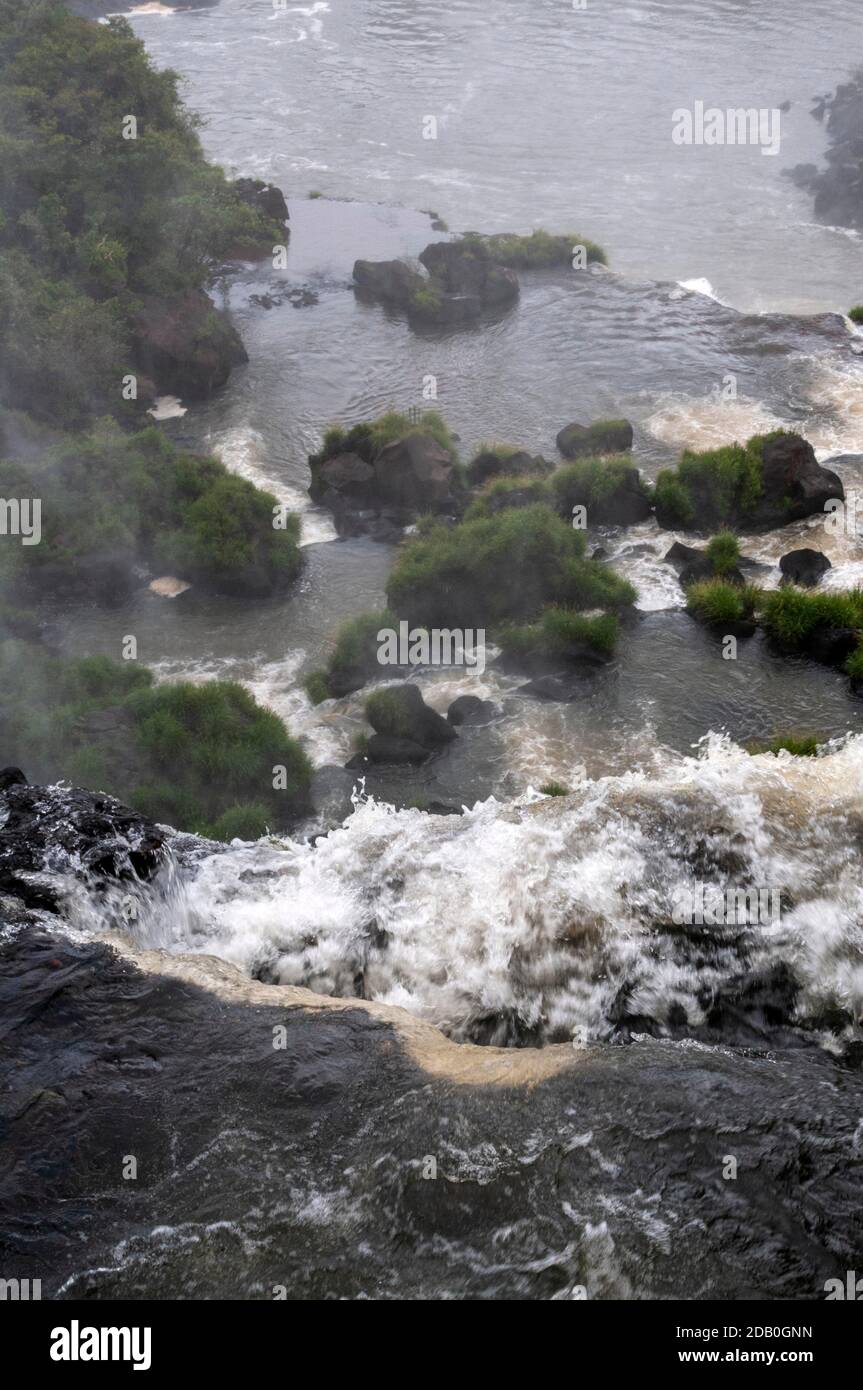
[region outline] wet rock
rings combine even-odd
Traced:
[[[430,756],[432,749],[412,739],[391,734],[375,733],[368,739],[367,756],[372,763],[393,765],[402,764],[415,764],[423,762]]]
[[[353,269],[353,279],[355,287],[364,294],[395,307],[406,309],[415,293],[428,284],[425,277],[402,260],[373,261],[360,259],[355,262]]]
[[[308,799],[314,814],[329,826],[340,824],[351,814],[354,808],[352,798],[355,781],[349,770],[333,764],[328,764],[319,767],[313,772],[309,788]]]
[[[450,724],[457,727],[463,725],[485,725],[501,715],[501,710],[493,701],[484,699],[470,694],[457,697],[450,705],[447,712],[447,719]]]
[[[443,294],[476,299],[481,308],[496,309],[511,306],[519,296],[519,282],[515,272],[496,263],[486,246],[472,239],[432,243],[420,253],[419,260],[428,270],[433,283]]]
[[[94,879],[150,879],[164,863],[168,834],[148,818],[110,797],[78,788],[29,786],[18,768],[6,768],[0,776],[0,891],[19,897],[29,906],[54,907],[52,890],[30,882],[26,876],[43,873],[69,875]]]
[[[191,290],[183,294],[171,297],[152,297],[144,303],[133,324],[133,347],[136,365],[157,384],[158,392],[190,399],[203,399],[226,383],[233,367],[249,361],[239,336],[227,318],[203,291]]]
[[[333,509],[349,502],[357,507],[368,506],[376,494],[374,468],[356,453],[343,453],[312,467],[312,478],[309,490],[312,500],[323,501]]]
[[[819,583],[821,578],[831,567],[831,561],[821,552],[808,548],[802,548],[786,553],[780,560],[780,569],[784,577],[784,582],[792,583],[808,587],[814,587]]]
[[[281,223],[289,221],[289,210],[283,193],[279,188],[260,179],[244,177],[235,180],[233,186],[241,201],[261,212],[265,216]]]
[[[562,515],[571,518],[574,506],[584,506],[589,525],[629,526],[638,524],[650,518],[652,507],[649,493],[641,477],[639,469],[633,466],[616,471],[613,476],[613,484],[604,488],[600,496],[593,496],[589,479],[570,478],[560,494],[559,503]]]
[[[456,505],[453,491],[455,479],[452,455],[430,436],[422,434],[413,434],[384,446],[373,461],[376,494],[383,504],[403,509],[411,513],[446,510]]]
[[[830,469],[819,465],[810,443],[797,434],[783,434],[767,441],[763,447],[763,492],[749,523],[757,529],[768,529],[824,511],[827,503],[835,499],[844,500],[844,488],[838,475]]]
[[[622,453],[631,449],[633,441],[633,430],[631,424],[625,420],[616,421],[599,421],[587,426],[574,422],[564,427],[556,437],[557,448],[566,458],[575,459],[583,456]]]
[[[517,693],[546,701],[568,703],[586,696],[591,690],[590,672],[566,672],[564,673],[542,675],[519,687]]]
[[[438,749],[457,738],[455,730],[444,718],[426,704],[418,687],[414,684],[407,682],[387,687],[371,697],[366,710],[369,721],[377,734],[391,739],[406,740],[414,743],[426,751]]]
[[[814,660],[832,666],[843,667],[851,653],[859,646],[860,636],[858,629],[848,628],[820,628],[809,634],[802,643],[802,650],[805,655]]]

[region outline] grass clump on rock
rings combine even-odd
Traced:
[[[775,736],[767,742],[754,742],[747,745],[747,749],[751,754],[768,753],[776,755],[784,751],[794,756],[802,756],[813,757],[818,755],[819,741],[818,736],[807,734],[790,733]]]
[[[685,451],[676,470],[663,470],[657,476],[653,498],[661,525],[700,526],[724,525],[736,517],[745,517],[753,513],[762,493],[762,447],[765,439],[772,436],[753,436],[746,445],[733,444],[702,452]]]
[[[474,498],[464,515],[466,520],[493,515],[505,509],[530,505],[539,502],[549,502],[551,494],[550,485],[547,479],[533,475],[520,476],[506,475],[491,479]]]
[[[848,310],[848,316],[854,323],[863,324],[863,305],[857,305]]]
[[[504,655],[523,659],[541,657],[567,659],[580,649],[587,648],[601,657],[611,657],[619,634],[619,622],[614,614],[606,613],[589,615],[554,606],[544,609],[539,621],[531,624],[506,624],[499,630],[498,639]]]
[[[474,239],[484,245],[497,263],[516,270],[538,269],[571,266],[576,248],[584,247],[587,263],[607,264],[606,253],[598,244],[575,233],[552,234],[542,228],[528,234],[502,233],[487,235],[468,233],[464,240]]]
[[[559,782],[553,780],[543,784],[539,789],[540,793],[546,796],[553,797],[564,797],[569,795],[569,789]]]
[[[386,610],[368,612],[348,620],[339,628],[333,649],[324,669],[312,672],[304,681],[306,692],[314,705],[328,698],[340,697],[363,687],[375,674],[381,674],[384,669],[377,660],[378,632],[383,629],[395,629],[398,624],[394,614]]]
[[[700,620],[711,625],[746,623],[753,620],[759,592],[753,586],[730,583],[720,578],[694,582],[686,590],[687,610]]]
[[[401,550],[387,587],[389,606],[419,626],[491,627],[505,621],[532,621],[548,603],[575,608],[623,608],[635,602],[634,588],[608,569],[586,557],[586,538],[540,502],[523,508],[504,510],[493,516],[473,516],[457,525],[432,524],[406,543]]]
[[[349,428],[334,424],[326,429],[321,450],[308,458],[313,468],[343,453],[355,453],[370,464],[383,447],[389,444],[412,435],[429,435],[456,459],[457,450],[448,426],[439,412],[431,410],[424,412],[415,420],[400,412],[390,411],[373,421],[363,421]]]
[[[804,647],[812,636],[822,630],[863,631],[863,589],[857,588],[846,592],[810,593],[792,586],[762,594],[760,605],[762,625],[784,647],[790,650],[798,650]]]
[[[741,556],[740,546],[737,538],[732,532],[726,531],[718,534],[711,539],[706,548],[706,557],[712,566],[714,574],[721,577],[738,566]]]
[[[40,781],[64,779],[110,793],[158,821],[216,838],[255,838],[269,828],[289,827],[305,810],[312,765],[277,715],[258,706],[245,688],[232,682],[154,684],[149,669],[99,656],[68,661],[30,643],[8,641],[0,645],[0,713],[8,754]],[[279,768],[284,768],[284,787],[273,786]]]

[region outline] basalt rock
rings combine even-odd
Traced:
[[[136,365],[155,382],[159,393],[175,395],[187,399],[203,399],[226,383],[233,367],[249,361],[241,339],[227,318],[201,290],[190,290],[184,294],[168,298],[154,297],[145,302],[133,323],[133,343]]]
[[[416,684],[406,683],[388,687],[371,700],[367,709],[367,716],[376,734],[392,739],[405,740],[415,743],[427,752],[437,750],[457,738],[456,732],[444,718],[426,704]]]
[[[289,221],[289,210],[283,193],[279,188],[260,179],[244,177],[235,180],[233,185],[241,201],[257,210],[272,220],[283,223]]]
[[[27,906],[54,909],[57,896],[50,877],[72,875],[92,881],[149,880],[165,861],[167,833],[151,820],[108,796],[77,788],[28,786],[19,768],[5,768],[0,776],[0,891],[22,900]],[[39,876],[34,883],[30,875]]]
[[[814,587],[819,583],[821,578],[832,566],[828,558],[821,552],[808,548],[802,548],[786,553],[779,561],[784,583],[792,583],[807,587]]]
[[[845,498],[843,483],[836,473],[818,463],[811,445],[798,434],[782,434],[767,440],[763,447],[763,493],[747,523],[754,529],[769,529],[825,511],[828,502]]]
[[[353,269],[354,284],[361,294],[399,308],[406,309],[415,293],[423,288],[427,283],[424,276],[403,261],[395,259],[377,262],[360,259],[355,262]]]
[[[465,241],[433,242],[420,253],[419,260],[428,269],[432,282],[444,294],[476,297],[483,309],[498,309],[512,305],[519,296],[519,282],[515,272],[496,263],[488,249],[481,243],[471,240]]]
[[[583,425],[577,422],[570,423],[558,432],[555,443],[565,458],[574,459],[585,456],[622,453],[631,450],[633,439],[633,426],[627,420],[598,421],[590,425]]]
[[[456,698],[450,705],[447,712],[447,719],[450,724],[457,727],[463,725],[486,725],[502,713],[492,700],[486,700],[474,695],[464,695]]]

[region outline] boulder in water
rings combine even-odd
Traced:
[[[483,725],[487,724],[500,715],[501,711],[491,700],[486,700],[474,695],[467,694],[457,697],[450,705],[447,712],[447,719],[450,724],[457,727],[463,725]]]
[[[158,394],[169,394],[188,399],[204,399],[226,382],[233,367],[248,362],[248,357],[239,336],[228,319],[202,290],[189,290],[183,294],[167,297],[154,296],[145,301],[133,323],[133,343],[136,365],[157,384]]]
[[[821,578],[832,566],[828,558],[821,552],[808,548],[802,548],[786,553],[780,560],[780,567],[783,577],[783,582],[796,584],[806,587],[814,587],[819,583]]]
[[[628,420],[601,420],[586,426],[576,422],[571,423],[560,430],[556,437],[557,448],[565,457],[571,459],[593,455],[613,454],[630,451],[633,441],[633,428]]]
[[[444,718],[426,704],[418,687],[407,682],[386,687],[372,693],[366,703],[366,716],[376,733],[391,739],[411,741],[427,752],[438,749],[457,738],[455,730]]]

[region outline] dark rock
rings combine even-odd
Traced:
[[[423,275],[401,260],[373,261],[360,259],[355,262],[353,269],[354,286],[364,294],[394,306],[406,309],[416,291],[423,289],[428,284]]]
[[[784,581],[808,587],[815,587],[822,577],[831,567],[831,562],[822,552],[808,548],[802,548],[786,553],[780,560],[780,569],[784,577]]]
[[[201,291],[191,290],[184,294],[168,298],[152,298],[146,301],[133,322],[133,343],[136,365],[156,382],[159,393],[172,394],[189,399],[203,399],[226,382],[233,367],[246,362],[248,358],[239,336],[225,315],[217,310],[211,299]]]
[[[0,770],[0,793],[4,793],[11,787],[18,785],[28,785],[27,779],[22,770],[16,767],[8,766]]]
[[[834,667],[844,667],[848,658],[860,643],[860,633],[856,628],[820,628],[808,635],[803,644],[803,653],[812,659]]]
[[[652,510],[650,496],[637,468],[633,466],[621,470],[614,487],[604,491],[600,497],[592,499],[589,480],[571,479],[561,491],[559,501],[561,514],[571,518],[574,506],[583,506],[586,510],[587,520],[590,525],[607,525],[624,526],[635,525],[650,518]]]
[[[431,749],[420,744],[409,738],[379,733],[375,733],[368,739],[367,756],[371,762],[379,764],[410,764],[424,762],[430,755]]]
[[[600,421],[587,426],[574,422],[564,427],[557,435],[556,443],[559,450],[566,458],[573,459],[583,456],[609,454],[625,452],[631,449],[633,441],[633,430],[631,424],[625,420],[618,421]]]
[[[110,797],[76,788],[29,786],[18,768],[4,769],[6,782],[0,795],[0,810],[6,814],[0,827],[0,891],[20,898],[28,906],[53,908],[57,896],[53,889],[32,882],[26,875],[39,874],[73,876],[90,880],[149,880],[166,860],[167,833],[148,818],[128,808]]]
[[[476,323],[482,313],[482,302],[478,296],[467,294],[459,295],[435,292],[413,299],[408,306],[409,321],[416,327],[460,327]]]
[[[501,714],[501,710],[492,701],[483,699],[474,695],[464,695],[458,697],[452,702],[447,711],[447,719],[450,724],[457,727],[463,725],[486,725]]]
[[[375,496],[375,475],[373,467],[354,452],[337,455],[312,467],[312,479],[309,491],[313,501],[327,500],[327,505],[334,509],[346,502],[351,502],[358,506],[367,506]],[[326,497],[329,492],[335,495],[333,499]]]
[[[782,434],[766,442],[763,448],[763,493],[749,523],[757,529],[768,529],[823,512],[827,503],[834,499],[845,500],[843,484],[836,473],[818,464],[812,446],[797,434]]]
[[[373,704],[368,714],[369,720],[377,734],[414,742],[426,750],[436,749],[458,738],[455,731],[445,719],[426,704],[418,687],[414,684],[407,682],[389,687],[379,693],[387,698],[378,705]]]
[[[394,506],[412,513],[447,510],[453,506],[454,465],[451,454],[429,435],[413,434],[384,446],[376,456],[373,463],[377,495],[384,505]]]
[[[433,242],[420,253],[419,259],[428,270],[433,284],[448,295],[475,297],[483,308],[502,308],[513,304],[519,295],[519,282],[515,272],[496,263],[487,248],[478,241]]]
[[[354,786],[354,779],[348,770],[337,765],[328,764],[315,769],[312,775],[309,790],[309,803],[316,816],[329,826],[341,824],[353,811],[352,795]]]
[[[565,673],[541,675],[518,688],[518,693],[546,701],[568,703],[585,696],[591,691],[591,685],[586,673]]]
[[[265,216],[282,223],[289,221],[289,210],[283,194],[279,188],[260,179],[246,177],[236,179],[233,185],[242,202],[257,209]]]
[[[492,478],[501,476],[516,477],[542,477],[553,471],[554,466],[541,456],[533,456],[524,450],[510,454],[505,451],[492,448],[481,451],[473,458],[469,466],[470,481],[473,485],[480,486]]]
[[[676,540],[662,559],[680,568],[694,564],[704,557],[704,551],[696,547],[690,547]]]

